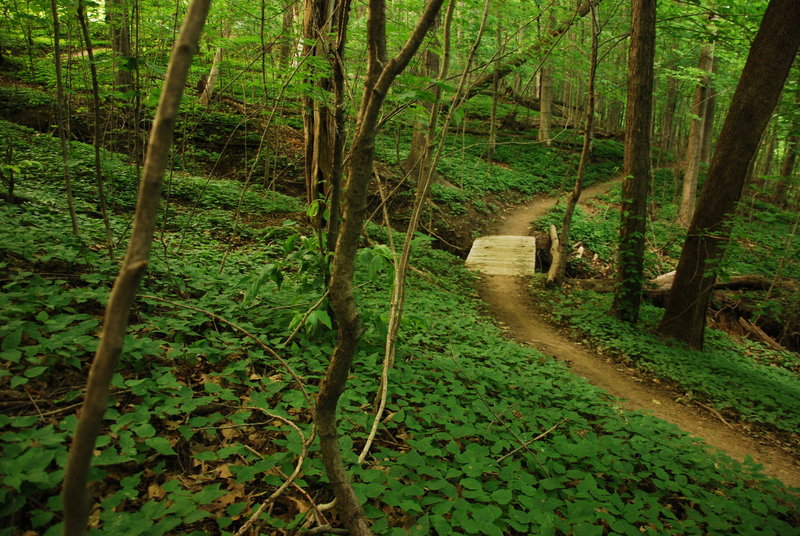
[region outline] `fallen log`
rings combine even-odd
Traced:
[[[716,281],[713,287],[714,290],[731,290],[738,289],[765,290],[769,289],[773,282],[759,275],[739,275]],[[653,298],[666,296],[671,289],[675,274],[674,271],[656,277],[648,281],[645,285],[645,294]],[[588,279],[586,280],[574,280],[573,282],[577,287],[598,292],[610,292],[614,290],[614,279]],[[784,280],[773,283],[775,287],[797,290],[799,286],[793,282]]]
[[[715,290],[720,290],[724,289],[729,290],[740,289],[763,290],[769,289],[772,282],[759,275],[742,275],[738,276],[731,276],[724,280],[717,280],[712,288]],[[675,271],[658,276],[649,281],[649,287],[647,291],[650,295],[661,294],[666,294],[671,290],[675,275]]]

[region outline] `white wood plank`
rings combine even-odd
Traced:
[[[535,237],[502,235],[503,236],[488,236],[477,238],[474,242],[465,264],[467,268],[488,274],[521,276],[534,274],[535,268],[535,256],[536,248]]]

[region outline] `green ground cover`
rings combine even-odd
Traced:
[[[373,450],[362,467],[354,463],[370,424],[384,340],[391,271],[384,244],[360,250],[356,283],[366,329],[339,413],[345,457],[376,534],[682,534],[793,534],[800,531],[799,498],[749,464],[742,465],[688,438],[674,427],[645,414],[622,410],[617,402],[549,358],[505,339],[495,325],[481,315],[473,276],[464,270],[460,259],[432,247],[423,235],[416,242],[408,299],[386,415]],[[293,468],[302,452],[302,438],[311,435],[309,403],[283,367],[243,333],[197,309],[208,310],[239,325],[281,354],[301,377],[313,397],[336,338],[324,306],[306,314],[324,293],[323,259],[314,240],[291,221],[242,233],[243,224],[221,235],[213,232],[223,211],[229,211],[238,195],[195,179],[175,176],[176,192],[204,207],[189,224],[175,217],[192,209],[181,203],[168,215],[141,293],[172,301],[143,298],[137,304],[92,471],[96,501],[91,534],[231,534]],[[17,157],[43,163],[30,167],[18,185],[21,205],[0,204],[0,327],[0,386],[11,402],[0,417],[0,533],[59,533],[60,505],[57,494],[88,363],[95,348],[101,314],[116,268],[101,251],[102,231],[88,177],[76,174],[81,242],[72,237],[51,139],[3,124],[5,134],[28,137],[16,149]],[[309,514],[308,497],[292,487],[264,519],[269,531],[297,529]],[[332,499],[316,446],[311,447],[298,483],[319,504]],[[253,189],[253,211],[296,211],[297,201]],[[130,193],[115,185],[112,228],[123,237],[130,215]],[[121,170],[112,181],[135,181]],[[269,414],[296,422],[297,431]],[[73,144],[78,156],[88,148]]]

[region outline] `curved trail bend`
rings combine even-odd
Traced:
[[[542,352],[567,363],[574,373],[585,378],[591,383],[604,389],[613,396],[622,398],[626,409],[650,411],[657,417],[675,424],[685,431],[740,461],[748,454],[755,462],[763,465],[765,473],[793,487],[800,487],[800,462],[779,448],[763,444],[722,422],[707,410],[674,402],[672,393],[649,382],[643,382],[627,371],[625,366],[611,361],[569,340],[539,316],[534,306],[523,277],[483,274],[480,294],[491,312],[515,340],[531,345]],[[496,235],[530,236],[529,223],[543,215],[557,202],[553,197],[534,201],[515,208],[506,214],[495,230]],[[584,190],[580,201],[605,193],[617,180],[592,186]]]

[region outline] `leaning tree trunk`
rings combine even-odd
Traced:
[[[658,332],[664,335],[685,341],[695,348],[703,347],[708,301],[720,267],[725,245],[729,240],[733,217],[762,134],[774,109],[800,44],[800,3],[795,0],[771,0],[767,8],[749,54],[719,137],[696,213],[684,243],[673,286]]]
[[[176,119],[192,57],[195,52],[210,4],[210,0],[193,0],[175,44],[153,124],[138,197],[132,232],[127,251],[107,304],[100,341],[91,366],[83,405],[70,449],[62,492],[64,511],[64,536],[81,536],[86,533],[90,506],[87,485],[93,450],[106,407],[108,390],[122,349],[130,311],[142,278],[149,262],[149,254],[155,230],[163,173],[167,163]]]
[[[684,175],[678,220],[683,226],[688,227],[694,214],[702,148],[703,148],[704,119],[706,118],[706,111],[708,88],[713,59],[711,46],[704,45],[700,53],[699,68],[703,73],[696,87],[692,111],[691,127],[684,158]]]
[[[602,0],[585,0],[576,7],[573,14],[567,19],[563,21],[556,27],[551,29],[545,39],[538,40],[518,53],[510,61],[500,64],[497,68],[478,77],[471,86],[465,97],[458,97],[468,100],[480,93],[491,85],[495,78],[501,79],[523,65],[532,58],[537,56],[544,50],[555,43],[561,36],[567,32],[578,19],[587,15],[593,7],[599,5]]]
[[[338,507],[349,532],[356,536],[372,534],[359,499],[350,482],[341,454],[336,423],[338,401],[345,388],[358,341],[363,331],[353,292],[354,262],[366,213],[368,187],[372,176],[375,151],[375,137],[383,102],[394,79],[405,69],[435,19],[443,0],[430,0],[408,40],[396,56],[388,61],[386,50],[386,29],[385,0],[370,0],[367,25],[368,63],[364,89],[348,164],[348,183],[343,199],[343,215],[333,260],[329,286],[330,298],[337,322],[337,342],[317,397],[316,419],[319,435],[321,456],[336,497]]]
[[[655,41],[656,0],[634,0],[632,9],[629,65],[628,92],[624,157],[624,173],[617,280],[618,284],[611,311],[618,319],[634,324],[638,319],[643,281],[643,261],[645,241],[647,200],[650,178],[650,141],[653,89],[653,65]]]

